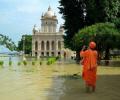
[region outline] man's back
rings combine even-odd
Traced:
[[[84,62],[84,66],[88,68],[86,69],[96,67],[97,65],[97,52],[98,51],[89,49],[85,51],[84,51],[82,55],[83,55]]]

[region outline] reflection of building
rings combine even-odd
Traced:
[[[63,33],[64,31],[62,27],[60,27],[59,32],[56,32],[56,30],[58,22],[57,17],[51,9],[50,7],[49,7],[47,12],[41,16],[41,30],[36,30],[36,29],[35,25],[33,29],[32,42],[32,56],[38,56],[36,57],[45,56],[60,56],[63,54],[63,50],[62,52],[64,46],[63,41]]]

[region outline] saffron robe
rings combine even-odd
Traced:
[[[89,49],[85,51],[82,51],[80,52],[80,56],[83,57],[83,63],[82,61],[83,65],[83,69],[82,76],[85,81],[86,85],[92,86],[96,86],[96,78],[97,64],[97,58],[98,54],[96,50],[93,50]]]

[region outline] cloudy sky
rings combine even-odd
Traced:
[[[55,12],[57,16],[59,21],[59,25],[58,26],[61,24],[63,24],[63,19],[62,19],[60,14],[58,13],[59,11],[59,9],[57,8],[59,5],[58,1],[60,0],[0,0],[0,34],[3,34],[9,36],[13,41],[17,43],[21,38],[22,35],[25,34],[32,34],[32,29],[35,23],[38,26],[36,27],[40,27],[40,19],[43,12],[47,11],[49,4],[54,12],[55,10]]]

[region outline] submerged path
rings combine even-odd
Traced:
[[[15,63],[14,66],[10,66],[6,65],[2,67],[0,67],[0,100],[119,100],[120,98],[120,67],[99,67],[98,70],[98,75],[99,73],[97,84],[97,88],[95,93],[85,93],[84,84],[81,77],[81,67],[80,65],[64,63],[58,63],[60,64],[49,65],[49,66],[44,64],[40,66],[41,65],[37,65],[33,66],[29,64],[26,66],[23,65],[19,66]],[[74,74],[78,74],[76,75],[74,77]]]

